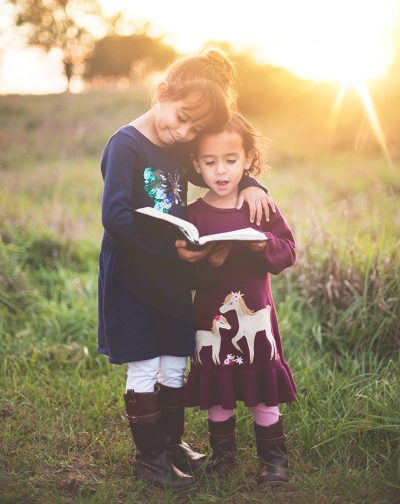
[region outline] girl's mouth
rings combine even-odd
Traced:
[[[226,180],[217,180],[216,183],[218,187],[225,187],[229,182]]]

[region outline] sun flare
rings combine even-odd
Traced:
[[[100,0],[104,11],[109,14],[121,9],[129,19],[143,20],[150,19],[152,27],[157,33],[166,33],[168,38],[180,51],[187,52],[197,51],[206,40],[227,41],[239,50],[251,49],[259,60],[288,68],[300,77],[318,80],[334,79],[340,81],[355,82],[383,76],[393,57],[393,40],[400,13],[400,3],[396,0],[291,0],[271,1],[247,0],[246,7],[236,8],[226,1],[217,2],[209,0],[203,0],[201,8],[196,9],[196,23],[182,23],[182,18],[193,15],[191,8],[179,2],[160,3],[153,0],[133,5],[129,0]]]
[[[128,0],[99,0],[103,13],[110,17],[121,11],[130,30],[134,26],[144,26],[150,21],[150,35],[165,35],[166,42],[175,46],[178,51],[185,53],[196,52],[209,40],[229,42],[234,50],[251,51],[258,61],[286,68],[301,78],[319,81],[333,79],[341,82],[359,83],[375,77],[383,77],[394,57],[396,32],[399,26],[400,12],[400,2],[396,0],[281,0],[277,2],[273,0],[247,0],[245,6],[235,6],[226,0],[204,0],[194,14],[191,4],[171,0],[167,3],[154,0],[139,3]],[[25,79],[20,79],[11,58],[5,56],[0,81],[0,88],[14,87],[21,89],[29,86]],[[10,19],[10,13],[0,21],[0,31],[4,31],[3,42],[9,44],[9,52],[16,48],[17,42],[5,28]],[[86,27],[98,37],[104,36],[104,28],[94,23]],[[44,92],[49,86],[55,80],[45,77],[40,84]],[[32,51],[26,50],[27,60],[32,58]],[[5,0],[0,0],[0,5],[5,8]],[[59,64],[60,79],[63,70]]]
[[[362,2],[358,0],[347,1],[323,2],[316,0],[307,0],[292,6],[291,18],[285,22],[287,36],[291,38],[292,43],[287,45],[279,56],[284,65],[300,76],[317,80],[334,80],[356,84],[372,78],[383,77],[394,56],[394,37],[399,15],[399,4],[391,0],[367,0]]]

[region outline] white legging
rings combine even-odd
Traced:
[[[187,358],[183,357],[170,356],[166,355],[151,359],[133,362],[128,363],[126,390],[132,389],[139,393],[153,392],[155,383],[157,382],[170,387],[179,388],[184,385],[184,376]]]

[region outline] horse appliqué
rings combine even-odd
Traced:
[[[237,342],[245,336],[249,350],[250,363],[254,362],[254,344],[256,333],[260,331],[265,331],[266,335],[271,347],[270,359],[272,360],[277,353],[276,343],[272,331],[271,320],[270,316],[271,310],[271,305],[255,312],[247,307],[243,299],[243,294],[240,292],[232,292],[226,296],[224,303],[220,308],[220,313],[226,313],[232,310],[236,312],[238,320],[239,326],[237,333],[232,339],[232,343],[237,350],[242,351]]]
[[[212,346],[212,357],[214,364],[220,364],[220,358],[219,356],[221,344],[221,340],[220,329],[232,329],[226,318],[219,314],[214,317],[212,325],[211,331],[200,330],[196,331],[196,347],[195,351],[197,360],[201,365],[200,353],[201,349],[206,346]]]

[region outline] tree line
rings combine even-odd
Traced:
[[[14,23],[25,35],[28,44],[39,47],[48,52],[55,48],[61,50],[63,66],[69,89],[71,78],[77,74],[90,81],[98,76],[107,77],[128,77],[135,81],[142,79],[146,74],[166,66],[174,60],[177,55],[176,50],[164,42],[163,37],[154,37],[150,35],[148,26],[137,29],[130,35],[118,35],[118,28],[124,16],[120,13],[108,18],[103,15],[97,0],[7,0],[14,8]],[[85,26],[91,21],[102,27],[106,35],[96,40],[93,35]]]
[[[72,77],[77,74],[89,82],[99,77],[107,77],[114,78],[127,77],[133,82],[140,82],[152,72],[166,68],[178,55],[176,50],[165,42],[163,36],[155,37],[151,35],[149,25],[140,28],[132,27],[132,34],[122,36],[119,32],[126,20],[121,12],[109,18],[103,15],[97,0],[7,0],[14,6],[15,16],[15,25],[24,31],[29,44],[40,47],[47,52],[55,48],[62,50],[64,71],[69,86]],[[274,102],[278,106],[282,96],[298,92],[300,81],[283,69],[277,69],[267,65],[257,65],[250,56],[243,54],[233,54],[228,43],[218,45],[231,57],[238,70],[238,84],[241,96],[247,94],[254,98],[260,89],[264,92],[268,84],[269,93],[276,94]],[[85,26],[90,18],[104,27],[105,35],[99,39],[95,39]],[[261,106],[259,100],[253,100],[254,104],[248,103],[248,109]]]
[[[167,67],[178,55],[175,49],[166,43],[164,37],[151,35],[151,27],[147,25],[139,27],[133,23],[130,27],[122,12],[110,17],[104,16],[96,0],[7,0],[14,7],[16,27],[24,31],[29,44],[40,47],[47,51],[57,48],[62,51],[65,76],[69,85],[72,77],[77,74],[90,83],[99,77],[115,79],[123,77],[128,78],[133,82],[140,82],[153,72]],[[338,92],[338,85],[333,83],[312,83],[298,78],[286,70],[266,64],[258,64],[250,54],[233,52],[228,43],[213,44],[221,47],[231,58],[236,67],[238,76],[238,107],[244,114],[264,115],[266,122],[275,117],[288,118],[288,128],[298,118],[305,136],[313,135],[320,130],[320,117],[327,117]],[[397,56],[384,81],[370,86],[370,91],[387,128],[386,133],[391,143],[398,145],[397,137],[390,133],[400,128],[400,120],[393,112],[400,103],[400,35]],[[366,121],[364,108],[357,93],[349,94],[346,99],[351,102],[342,116],[335,133],[337,145],[347,147],[354,141],[354,129]],[[104,36],[96,39],[87,28],[90,20],[103,28]]]

